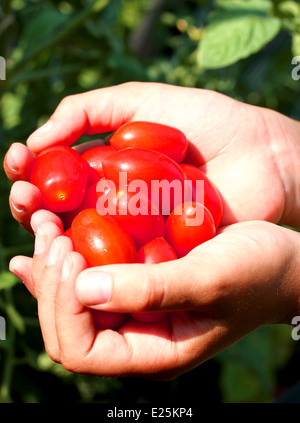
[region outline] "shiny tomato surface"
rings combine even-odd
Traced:
[[[128,186],[116,190],[112,189],[102,196],[99,197],[97,203],[97,210],[100,215],[110,214],[124,230],[129,233],[134,242],[137,249],[156,237],[165,236],[165,221],[157,208],[150,202],[148,197],[144,196],[140,193],[130,192],[128,190]]]
[[[164,154],[179,163],[184,159],[188,148],[188,142],[183,132],[176,128],[166,125],[158,123],[142,121],[135,121],[127,123],[122,126],[114,133],[110,139],[110,144],[117,149],[123,149],[129,147],[152,149]]]
[[[109,156],[117,150],[111,145],[100,145],[102,146],[97,146],[90,149],[81,154],[82,159],[83,159],[87,162],[89,166],[88,171],[88,184],[92,184],[98,181],[104,176],[102,167],[102,163],[105,158]]]
[[[39,188],[42,194],[43,200],[43,207],[53,212],[63,212],[73,210],[79,206],[84,197],[88,179],[88,171],[86,163],[76,151],[69,147],[65,146],[54,146],[46,149],[36,157],[31,173],[30,182]]]
[[[214,221],[212,216],[208,209],[200,203],[189,201],[177,206],[171,213],[166,222],[166,239],[173,247],[177,253],[178,257],[182,257],[189,253],[192,249],[214,237],[216,232]]]
[[[144,245],[138,251],[137,257],[137,261],[140,263],[154,264],[173,260],[177,259],[176,253],[172,246],[162,237],[157,237]]]
[[[95,209],[85,209],[78,214],[74,219],[71,226],[72,238],[75,250],[82,254],[85,258],[90,266],[99,266],[108,264],[125,263],[132,263],[136,261],[136,249],[133,241],[129,234],[117,223],[113,217],[109,216],[100,216]]]
[[[217,189],[214,185],[204,173],[197,167],[193,165],[189,164],[180,164],[180,166],[183,170],[187,178],[187,179],[191,181],[192,195],[191,200],[200,202],[200,198],[202,198],[204,206],[208,208],[211,213],[215,223],[215,227],[217,228],[221,222],[223,211],[223,207],[221,197]],[[197,186],[197,181],[203,181],[203,184],[199,184],[201,188],[203,187],[203,192],[199,192],[199,188]]]
[[[103,162],[103,171],[106,179],[113,181],[117,186],[122,185],[133,185],[141,187],[141,191],[144,195],[148,195],[149,199],[154,203],[163,214],[170,212],[175,205],[183,201],[185,194],[185,183],[186,177],[180,166],[174,161],[162,153],[148,149],[140,148],[133,148],[129,147],[118,151],[107,158]],[[122,183],[119,182],[122,177]]]

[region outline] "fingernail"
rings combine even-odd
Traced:
[[[61,255],[61,249],[57,241],[55,240],[54,240],[50,248],[49,254],[47,260],[47,266],[51,266],[56,264],[58,261]]]
[[[80,275],[77,280],[76,288],[79,299],[81,302],[87,305],[94,305],[103,304],[109,302],[111,298],[112,292],[112,281],[111,276],[109,273],[98,271],[89,271],[91,272],[86,272]]]
[[[34,254],[41,254],[45,251],[47,236],[40,228],[38,228],[36,234],[35,243]]]
[[[61,273],[61,281],[65,281],[69,276],[70,275],[72,270],[73,264],[72,260],[69,254],[68,253],[63,263],[63,265]]]
[[[24,213],[26,210],[26,208],[22,205],[15,201],[11,195],[10,201],[11,199],[11,205],[15,210],[16,212],[20,213]]]
[[[53,122],[49,120],[43,125],[35,131],[34,132],[32,135],[35,136],[42,136],[46,134],[52,128],[53,124]]]

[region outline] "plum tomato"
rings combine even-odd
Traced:
[[[30,182],[39,188],[42,194],[43,200],[43,207],[53,212],[63,212],[73,210],[79,206],[84,197],[88,179],[87,164],[75,150],[69,147],[60,145],[47,148],[36,157],[31,173]]]
[[[90,266],[99,266],[108,264],[127,263],[132,263],[136,262],[136,249],[133,241],[129,234],[116,222],[114,218],[108,215],[104,216],[100,216],[96,209],[85,209],[78,214],[73,220],[71,228],[71,233],[74,249],[78,252],[82,254]]]
[[[130,235],[134,242],[137,249],[156,237],[165,236],[165,222],[159,211],[150,201],[147,196],[145,196],[139,192],[137,193],[128,191],[128,185],[117,190],[113,189],[110,190],[105,194],[99,197],[97,201],[97,210],[100,215],[104,215],[108,214],[113,217],[122,228]]]
[[[208,209],[203,204],[192,201],[188,201],[176,207],[171,213],[166,222],[166,239],[176,251],[178,257],[182,257],[189,253],[192,249],[214,237],[216,232],[214,221],[212,216]]]
[[[87,187],[85,195],[79,207],[74,210],[64,213],[62,217],[64,228],[66,229],[70,228],[73,220],[77,215],[81,211],[90,208],[96,208],[98,198],[106,193],[110,188],[108,183],[101,186],[100,181],[105,180],[102,177],[99,182],[95,182]]]
[[[169,214],[173,208],[184,200],[186,191],[186,177],[180,166],[173,160],[163,154],[153,150],[142,148],[127,147],[114,153],[103,161],[103,170],[105,178],[113,182],[117,187],[126,185],[139,187],[142,193],[147,196],[153,204],[159,209],[162,214]]]
[[[80,155],[83,159],[87,162],[89,166],[88,171],[88,185],[92,184],[98,181],[104,176],[102,167],[102,163],[104,159],[116,151],[116,148],[110,145],[103,145],[99,146],[96,146],[89,149]]]
[[[138,250],[137,257],[137,262],[142,263],[152,264],[169,261],[177,259],[176,253],[172,246],[162,237],[157,237],[144,245]]]
[[[222,218],[223,211],[223,207],[221,198],[219,193],[217,189],[214,185],[204,173],[197,167],[193,165],[189,164],[180,164],[180,166],[183,170],[188,180],[192,180],[192,196],[191,200],[196,201],[201,201],[197,197],[197,181],[203,181],[203,202],[204,206],[208,208],[211,213],[215,223],[215,227],[218,228]]]
[[[166,155],[179,164],[184,158],[188,148],[188,142],[183,132],[176,128],[166,125],[158,123],[142,121],[132,121],[134,122],[129,122],[120,127],[110,138],[110,144],[118,150],[130,147],[135,147],[155,150]]]

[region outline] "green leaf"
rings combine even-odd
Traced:
[[[23,49],[27,49],[36,48],[46,40],[54,36],[56,31],[63,26],[68,19],[68,16],[63,14],[54,8],[48,8],[41,11],[36,17],[31,20],[25,28],[24,32],[20,39],[20,43]]]
[[[269,12],[273,9],[273,5],[271,1],[269,0],[217,0],[216,5],[220,8],[224,10],[231,10],[229,11],[236,10],[244,10],[265,12]]]
[[[281,12],[289,16],[291,16],[295,18],[299,17],[300,11],[300,6],[297,2],[293,1],[285,1],[281,3],[280,3],[278,7],[280,11]]]
[[[221,19],[219,14],[219,19],[213,21],[206,29],[204,35],[197,52],[197,61],[199,66],[204,69],[212,69],[226,67],[257,52],[262,48],[276,36],[280,30],[281,26],[280,18],[264,16],[257,14],[234,13],[224,12]]]
[[[300,33],[293,33],[292,36],[292,50],[293,56],[300,56]]]
[[[5,271],[0,273],[0,290],[1,290],[13,287],[14,286],[20,282],[18,278],[14,275],[11,273],[7,271]]]

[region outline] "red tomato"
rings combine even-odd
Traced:
[[[79,206],[84,197],[87,184],[88,176],[87,167],[86,163],[76,151],[69,147],[65,146],[54,146],[48,148],[38,155],[36,159],[31,173],[30,182],[38,187],[42,194],[44,203],[43,207],[53,212],[61,212],[73,210]]]
[[[145,263],[152,264],[169,261],[177,259],[176,253],[172,246],[162,237],[157,237],[144,245],[138,252],[137,257],[137,261],[140,263]]]
[[[163,124],[143,121],[135,121],[124,124],[110,137],[110,144],[119,150],[129,147],[135,147],[155,150],[166,155],[178,163],[182,161],[188,149],[188,142],[183,132],[182,132],[176,128],[168,126]]]
[[[211,213],[215,223],[215,227],[218,227],[222,218],[223,211],[223,207],[221,198],[219,193],[217,189],[214,185],[200,169],[193,165],[187,164],[180,164],[180,166],[183,170],[188,180],[192,180],[192,196],[191,200],[200,202],[200,198],[197,198],[197,185],[196,181],[203,181],[203,186],[204,190],[202,194],[203,194],[203,201],[204,206],[208,208]]]
[[[99,214],[103,215],[108,214],[113,217],[122,228],[130,235],[134,242],[137,249],[149,241],[157,237],[165,235],[165,222],[158,210],[149,200],[149,199],[140,193],[130,192],[128,190],[128,185],[118,190],[112,189],[98,199],[96,208]]]
[[[114,147],[110,145],[104,145],[100,146],[97,146],[90,149],[81,154],[81,157],[89,164],[88,173],[89,178],[88,183],[91,184],[98,181],[104,176],[102,167],[102,163],[104,159],[116,151]]]
[[[74,218],[78,215],[80,211],[90,208],[96,208],[98,198],[109,190],[108,185],[110,184],[104,184],[104,189],[101,189],[101,185],[98,183],[105,178],[102,178],[101,180],[90,185],[87,188],[84,198],[79,207],[74,210],[64,213],[63,217],[62,217],[65,229],[71,227],[72,222]]]
[[[140,187],[142,193],[148,196],[152,203],[156,205],[162,214],[168,214],[175,206],[183,201],[185,194],[185,185],[186,177],[180,166],[174,161],[165,155],[153,150],[141,148],[134,148],[131,147],[118,151],[107,158],[103,162],[103,171],[106,179],[113,181],[117,186],[134,185]]]
[[[96,329],[105,330],[105,329],[109,329],[116,330],[120,328],[120,326],[126,322],[130,316],[128,313],[104,312],[106,311],[95,310],[91,310],[92,313]]]
[[[137,261],[141,263],[145,263],[152,264],[164,262],[174,260],[178,258],[174,250],[168,242],[162,237],[158,237],[144,245],[138,252],[137,257]],[[131,313],[132,317],[137,321],[150,323],[151,322],[156,322],[162,319],[167,313],[165,312],[153,312],[149,313]]]
[[[95,209],[87,209],[80,212],[74,219],[72,223],[72,238],[75,250],[82,254],[90,266],[99,266],[108,264],[125,263],[132,263],[136,261],[136,249],[133,241],[127,232],[117,223],[113,217],[109,216],[100,216]]]
[[[176,207],[169,216],[166,223],[166,239],[173,247],[179,257],[183,257],[198,245],[214,237],[216,231],[214,221],[211,214],[208,209],[201,204],[193,201],[189,201]]]

